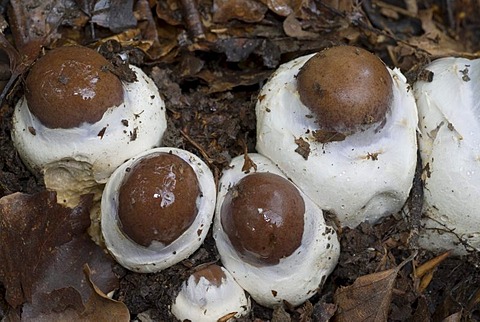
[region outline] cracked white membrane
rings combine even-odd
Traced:
[[[242,170],[245,160],[243,155],[232,160],[228,169],[224,171],[219,183],[219,189],[215,214],[213,234],[222,263],[244,290],[246,290],[257,303],[270,308],[283,303],[284,300],[295,306],[303,303],[318,292],[327,277],[337,264],[340,248],[336,233],[333,229],[325,224],[322,210],[288,180],[284,174],[267,158],[259,154],[248,154],[248,158],[256,164],[256,170],[250,167],[248,174]],[[289,195],[298,194],[304,203],[304,213],[301,219],[303,224],[300,228],[293,224],[298,218],[291,218],[286,222],[289,213],[285,213],[285,209],[278,209],[278,205],[287,206],[292,203],[291,199],[287,204],[277,198],[285,199],[284,193],[273,191],[261,200],[246,200],[242,207],[236,210],[238,215],[244,213],[247,217],[247,208],[255,207],[265,201],[268,207],[259,209],[256,218],[248,217],[247,222],[237,222],[232,235],[226,232],[226,225],[231,225],[228,213],[230,206],[224,204],[226,199],[235,198],[239,182],[256,174],[273,175],[273,180],[279,180],[293,190],[285,193]],[[253,195],[259,193],[256,187],[252,187]],[[291,242],[300,243],[292,248]],[[233,241],[230,236],[234,236],[237,241]],[[239,239],[241,246],[236,247]],[[286,248],[291,249],[285,253]],[[270,182],[268,176],[266,182]]]
[[[106,247],[119,264],[130,270],[142,273],[156,272],[182,261],[199,248],[206,236],[212,221],[216,198],[215,183],[210,169],[200,158],[185,150],[164,147],[151,149],[140,154],[129,160],[116,169],[106,184],[101,201],[101,227]],[[193,178],[182,185],[182,180],[188,180],[181,174],[193,171]],[[152,161],[145,171],[137,172],[148,160]],[[124,184],[131,178],[136,178],[133,186]],[[178,161],[182,161],[173,168],[168,165]],[[191,194],[198,186],[198,194]],[[126,199],[123,199],[122,190]]]
[[[88,102],[102,95],[96,91],[106,91],[103,95],[109,96],[108,88],[99,89],[99,78],[104,76],[104,71],[98,70],[87,64],[77,62],[69,57],[55,76],[62,85],[49,90],[55,93],[60,104],[50,118],[54,125],[47,126],[29,109],[27,98],[23,96],[14,109],[12,139],[17,150],[25,164],[35,172],[43,174],[46,188],[57,191],[57,200],[70,206],[76,206],[80,195],[93,192],[100,195],[101,187],[116,168],[126,160],[141,152],[160,144],[166,126],[165,105],[153,81],[140,69],[134,66],[129,66],[137,76],[137,82],[120,82],[123,93],[123,102],[117,106],[105,107],[106,111],[96,121],[72,125],[76,121],[70,121],[63,114],[65,110],[68,116],[68,109],[77,109],[73,113],[84,114],[87,119],[89,111],[82,112],[82,107],[69,102],[68,96]],[[67,73],[81,74],[85,71],[84,83],[76,87],[72,85],[68,93],[61,87],[71,81]],[[89,54],[101,56],[92,50],[81,47],[72,47]],[[57,85],[50,82],[37,90],[47,92],[46,86],[53,87]],[[45,113],[40,110],[37,115],[45,119]],[[45,95],[41,98],[41,102],[49,102]],[[57,120],[65,121],[61,125]],[[43,63],[41,58],[37,64]],[[69,71],[64,66],[70,66]],[[47,73],[53,72],[47,68]],[[65,51],[65,46],[61,50]]]
[[[465,254],[471,250],[480,251],[480,216],[477,203],[480,198],[480,106],[478,98],[480,91],[480,60],[473,60],[449,57],[436,60],[424,68],[434,73],[432,82],[418,81],[413,85],[418,108],[420,133],[418,137],[420,150],[424,171],[423,175],[424,185],[424,230],[419,240],[422,247],[435,251],[453,249],[456,254]]]
[[[245,291],[241,288],[228,271],[217,265],[210,265],[194,273],[183,283],[180,291],[171,307],[171,312],[178,319],[182,321],[187,320],[199,322],[224,321],[230,321],[234,318],[239,318],[249,313],[251,306],[249,298],[245,295]]]
[[[257,151],[271,159],[299,188],[324,210],[335,213],[342,226],[354,227],[365,221],[373,223],[385,216],[399,211],[406,201],[412,184],[416,161],[416,142],[417,112],[414,99],[405,78],[398,69],[387,69],[392,79],[392,92],[393,96],[384,121],[365,128],[358,132],[347,135],[343,141],[335,141],[324,143],[318,142],[314,134],[320,128],[310,109],[300,101],[297,85],[297,75],[300,69],[313,55],[300,57],[280,66],[260,92],[256,107],[257,121]]]

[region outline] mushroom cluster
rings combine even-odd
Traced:
[[[25,96],[20,99],[15,108],[13,119],[12,139],[21,158],[34,172],[43,174],[46,188],[57,191],[57,200],[69,206],[75,206],[81,194],[92,193],[101,194],[101,185],[105,183],[113,171],[126,160],[146,150],[159,145],[166,129],[166,120],[164,103],[153,81],[140,69],[134,66],[130,66],[136,75],[137,80],[133,82],[122,81],[110,71],[114,68],[101,54],[89,48],[77,46],[66,46],[51,50],[34,64],[26,80]]]
[[[349,46],[332,47],[318,53],[297,58],[280,66],[262,89],[256,105],[257,125],[257,153],[235,157],[224,171],[217,189],[210,169],[200,158],[184,150],[168,147],[158,148],[166,127],[165,106],[154,83],[138,68],[130,66],[137,76],[137,82],[123,82],[111,72],[112,66],[98,52],[82,47],[71,46],[52,50],[35,64],[27,78],[25,95],[15,107],[12,136],[20,156],[30,168],[43,174],[47,188],[57,191],[59,201],[74,206],[80,195],[93,192],[101,196],[101,228],[106,247],[119,263],[132,271],[146,273],[162,270],[185,259],[201,246],[213,221],[213,234],[223,267],[211,265],[193,274],[183,285],[170,310],[177,318],[204,321],[243,316],[250,311],[250,301],[245,291],[259,304],[270,307],[286,302],[298,306],[317,293],[338,261],[340,247],[335,230],[325,223],[324,212],[335,215],[341,226],[354,227],[365,221],[374,223],[385,216],[398,212],[404,205],[412,185],[417,155],[417,125],[420,125],[420,150],[425,170],[425,233],[421,239],[427,249],[447,249],[460,244],[480,249],[479,220],[474,202],[480,197],[480,171],[477,164],[480,159],[480,119],[474,97],[479,88],[480,61],[450,58],[437,61],[426,67],[435,74],[433,82],[417,82],[414,87],[415,98],[399,69],[390,69],[377,57],[362,49]]]
[[[469,251],[480,251],[480,219],[478,207],[480,196],[480,113],[477,95],[480,91],[480,60],[448,57],[436,60],[424,68],[434,77],[432,81],[417,81],[414,87],[419,113],[419,145],[424,171],[423,177],[424,185],[424,216],[423,221],[424,231],[420,239],[421,246],[427,249],[438,251],[452,249],[458,254],[465,254]]]
[[[384,216],[397,212],[403,207],[412,185],[416,159],[417,146],[416,141],[417,115],[416,104],[405,78],[398,69],[391,70],[377,57],[362,49],[349,46],[339,46],[326,49],[316,54],[300,57],[280,66],[261,91],[256,107],[257,119],[257,151],[270,159],[308,196],[323,209],[336,215],[342,226],[354,227],[365,221],[373,223]]]

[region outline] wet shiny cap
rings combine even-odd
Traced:
[[[279,264],[280,259],[289,256],[300,246],[303,237],[305,206],[303,198],[295,186],[289,181],[277,175],[269,173],[253,173],[241,179],[226,195],[221,208],[221,223],[224,230],[234,248],[246,262],[258,266]]]
[[[89,48],[77,46],[58,47],[52,50],[34,64],[26,80],[26,87],[25,94],[29,109],[40,121],[45,126],[51,128],[74,128],[85,122],[92,124],[100,120],[107,109],[122,104],[124,100],[124,94],[122,84],[118,77],[109,71],[107,67],[110,63],[100,54]]]
[[[147,247],[155,240],[167,245],[177,239],[193,222],[198,212],[197,205],[197,199],[200,194],[199,182],[193,169],[188,163],[178,156],[167,153],[158,153],[138,161],[131,169],[124,179],[119,191],[119,199],[118,214],[123,231],[127,236],[138,244]]]
[[[204,278],[210,282],[210,284],[217,286],[215,287],[220,287],[222,283],[222,281],[226,279],[226,276],[224,272],[220,266],[213,264],[212,264],[194,273],[193,272],[194,279],[196,284],[198,284],[200,280],[200,278]]]
[[[310,109],[317,122],[324,130],[340,132],[348,135],[363,129],[367,126],[384,120],[393,97],[392,79],[385,65],[378,57],[363,49],[351,46],[338,46],[321,51],[307,61],[300,70],[297,76],[297,87],[301,102]]]

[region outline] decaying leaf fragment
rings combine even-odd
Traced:
[[[82,196],[79,205],[72,209],[56,204],[56,193],[44,191],[32,195],[17,193],[0,198],[0,282],[5,286],[7,303],[14,309],[21,309],[21,320],[63,320],[63,313],[67,317],[80,316],[84,317],[100,313],[89,304],[95,295],[94,288],[89,284],[83,271],[84,264],[88,264],[92,269],[91,279],[105,294],[117,287],[118,281],[112,271],[113,261],[89,237],[86,232],[90,224],[89,214],[92,203],[92,196]]]
[[[415,253],[395,268],[362,276],[356,279],[352,285],[337,289],[334,295],[334,301],[338,308],[335,317],[335,321],[339,322],[344,321],[371,321],[380,322],[387,321],[394,286],[397,274],[400,270],[407,262],[411,261],[416,254]]]

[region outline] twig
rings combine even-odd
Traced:
[[[208,162],[211,167],[215,161],[214,159],[210,157],[203,147],[189,136],[185,131],[181,130],[180,131],[181,135],[192,145],[198,150],[204,159]]]
[[[201,21],[200,14],[198,10],[198,6],[195,0],[181,0],[183,10],[183,14],[184,20],[187,25],[188,30],[195,41],[199,39],[204,39],[205,35],[202,22]]]

